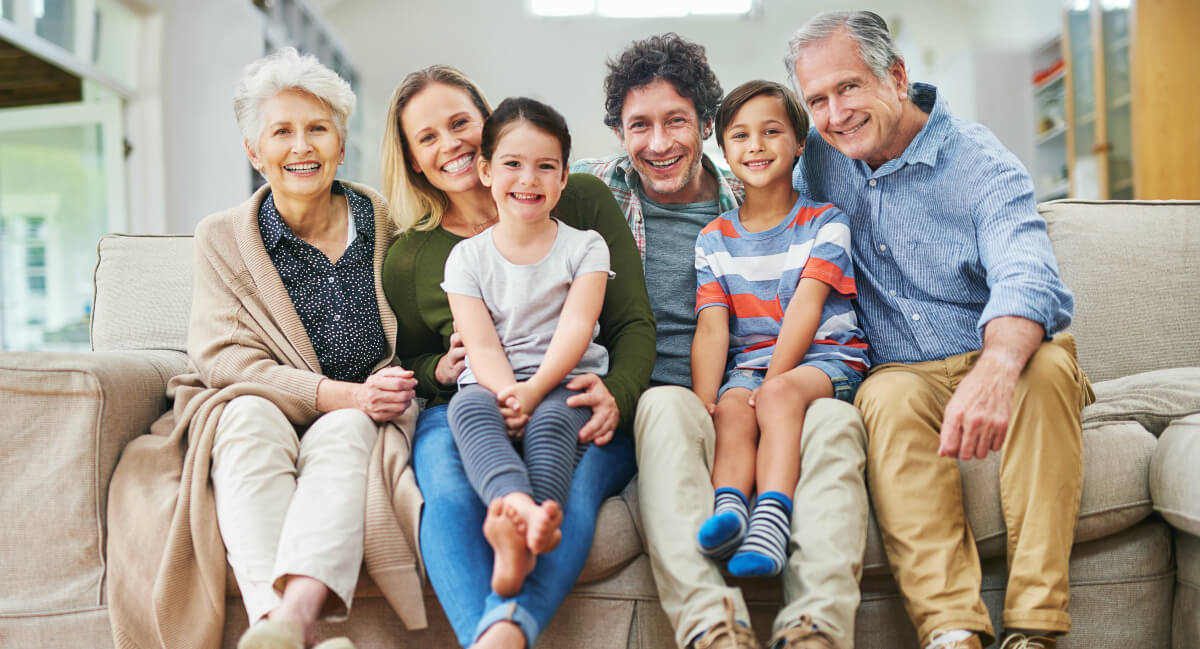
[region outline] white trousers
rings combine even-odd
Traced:
[[[333,592],[321,613],[325,620],[340,621],[348,616],[363,557],[364,515],[368,459],[377,435],[377,425],[360,409],[341,409],[318,417],[301,438],[281,410],[268,400],[257,396],[240,396],[228,402],[217,424],[211,470],[218,524],[251,624],[278,606],[288,575],[306,576],[319,580]]]

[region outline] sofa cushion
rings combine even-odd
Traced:
[[[1097,397],[1096,402],[1084,409],[1082,414],[1084,423],[1112,421],[1135,421],[1153,434],[1158,435],[1174,420],[1196,413],[1200,413],[1200,367],[1187,367],[1141,373],[1109,381],[1098,382],[1093,385]]]
[[[143,434],[168,405],[164,397],[167,381],[186,366],[184,356],[175,352],[69,353],[24,352],[0,354],[0,403],[4,404],[5,425],[0,436],[0,511],[5,513],[0,535],[0,617],[29,614],[46,615],[93,609],[103,604],[105,521],[108,485],[122,447],[132,438]],[[4,632],[0,630],[0,646],[6,646]]]
[[[192,292],[193,245],[191,235],[134,235],[112,234],[101,238],[98,247],[98,260],[94,275],[95,290],[91,324],[92,349],[98,351],[160,349],[186,352],[186,339]]]
[[[1075,294],[1075,316],[1070,329],[1076,337],[1081,365],[1095,382],[1157,369],[1200,365],[1200,283],[1193,280],[1200,275],[1200,201],[1107,201],[1061,200],[1040,205],[1064,282]]]
[[[1152,460],[1149,483],[1155,509],[1175,527],[1191,534],[1200,536],[1200,413],[1174,421],[1161,435]]]

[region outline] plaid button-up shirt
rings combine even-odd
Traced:
[[[580,160],[571,165],[571,171],[575,173],[587,173],[599,177],[612,191],[624,214],[632,232],[643,263],[645,263],[645,245],[646,241],[643,209],[637,188],[642,181],[627,154],[618,154],[611,157]],[[706,154],[702,154],[702,166],[718,180],[719,213],[734,209],[744,200],[744,187],[741,181],[725,170],[718,168]]]

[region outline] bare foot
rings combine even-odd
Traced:
[[[525,639],[524,635],[516,624],[506,621],[500,621],[488,628],[478,639],[476,643],[472,645],[471,649],[523,649],[525,645]]]
[[[536,557],[526,546],[524,536],[517,531],[509,517],[505,515],[505,503],[500,499],[496,499],[489,505],[487,515],[483,527],[483,532],[494,552],[493,574],[491,583],[493,591],[503,597],[512,597],[519,593],[527,576],[534,569]]]
[[[505,513],[513,522],[515,528],[525,536],[527,548],[535,554],[545,554],[554,550],[560,542],[562,534],[559,528],[563,517],[561,507],[554,501],[545,501],[539,506],[526,494],[509,494],[505,499]]]

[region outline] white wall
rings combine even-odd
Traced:
[[[743,18],[698,17],[685,19],[532,18],[526,14],[524,0],[461,0],[452,4],[432,2],[392,2],[384,0],[344,0],[326,3],[325,18],[346,44],[363,80],[358,103],[364,119],[364,181],[379,187],[378,152],[387,103],[393,88],[407,73],[436,62],[458,66],[479,83],[494,104],[508,95],[527,94],[549,102],[564,114],[571,126],[576,157],[603,155],[620,150],[615,136],[603,126],[603,82],[606,58],[617,54],[631,41],[657,32],[674,31],[706,47],[710,62],[726,91],[753,77],[787,81],[782,61],[790,34],[818,11],[859,6],[842,0],[762,0],[758,14]],[[915,79],[940,83],[943,70],[966,52],[972,43],[971,23],[959,0],[878,0],[872,8],[890,22],[900,18],[900,42],[915,51],[906,52]]]
[[[159,62],[161,96],[147,96],[146,102],[161,102],[161,136],[165,216],[164,229],[169,232],[191,232],[200,219],[210,213],[236,205],[246,199],[250,191],[250,171],[232,109],[232,91],[244,65],[263,55],[264,15],[247,0],[163,0],[159,3],[161,14],[161,56]]]

